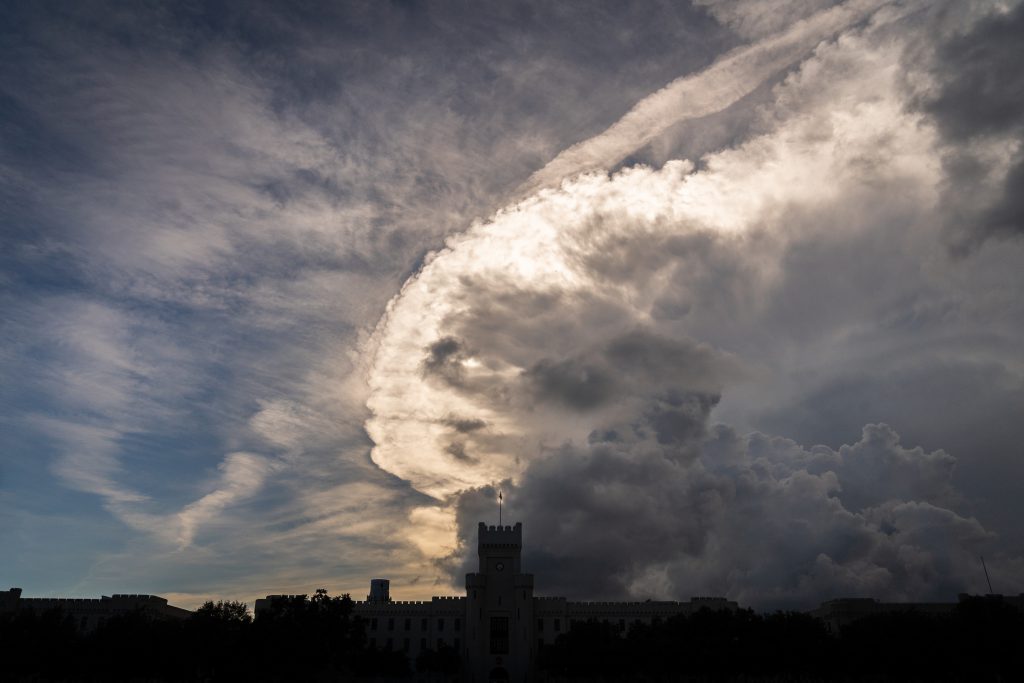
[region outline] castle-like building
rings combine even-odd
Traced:
[[[611,623],[624,632],[636,623],[650,623],[676,615],[692,613],[702,608],[736,610],[737,604],[724,598],[694,598],[687,602],[661,601],[627,602],[574,602],[562,597],[544,597],[534,596],[534,575],[523,572],[521,564],[522,526],[490,526],[480,523],[478,527],[479,570],[466,575],[466,596],[436,597],[428,601],[394,601],[390,599],[388,579],[373,579],[367,600],[355,603],[354,613],[368,621],[367,634],[375,647],[403,651],[413,660],[424,650],[451,647],[458,653],[463,665],[465,679],[472,681],[528,681],[534,678],[538,651],[577,621],[597,620]],[[269,596],[255,605],[256,615],[276,597]]]
[[[22,597],[22,588],[11,588],[6,591],[0,591],[0,614],[22,610],[31,610],[37,613],[42,613],[53,610],[59,610],[71,618],[73,625],[81,632],[92,632],[110,618],[140,612],[155,618],[168,619],[183,619],[192,615],[191,611],[168,604],[168,600],[160,596],[141,594],[116,594],[99,598],[66,598]]]

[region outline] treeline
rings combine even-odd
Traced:
[[[71,617],[56,610],[40,613],[24,610],[0,616],[0,680],[29,681],[300,681],[410,678],[417,663],[425,673],[450,666],[451,654],[427,652],[412,664],[404,654],[369,647],[364,622],[353,615],[353,602],[348,596],[332,597],[322,590],[310,597],[299,596],[276,600],[268,611],[254,621],[245,604],[234,602],[208,602],[185,620],[160,619],[143,611],[112,617],[90,633],[80,633]]]
[[[949,615],[929,615],[910,611],[870,616],[846,625],[838,635],[831,635],[821,621],[802,613],[757,614],[749,610],[711,612],[704,610],[690,616],[674,617],[653,625],[635,624],[623,638],[615,625],[601,622],[575,623],[571,630],[541,652],[539,667],[548,681],[934,681],[1024,681],[1024,613],[997,601],[971,597],[963,601]]]
[[[911,612],[868,617],[845,626],[839,635],[829,634],[822,622],[802,613],[757,614],[749,610],[702,612],[649,625],[635,624],[623,635],[615,624],[596,622],[576,623],[552,645],[542,647],[538,659],[538,679],[552,683],[579,681],[953,681],[1024,681],[1024,614],[996,600],[967,599],[948,615],[934,616]],[[90,633],[80,633],[70,617],[55,611],[37,614],[27,610],[0,616],[0,681],[217,681],[458,680],[460,663],[454,650],[424,651],[413,663],[402,653],[370,647],[364,621],[354,616],[351,598],[317,594],[279,600],[255,622],[244,604],[232,602],[207,603],[187,620],[164,620],[139,612],[112,618]]]

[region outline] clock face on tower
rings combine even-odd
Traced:
[[[496,571],[501,572],[504,568],[504,564],[501,562],[497,562],[495,566]]]

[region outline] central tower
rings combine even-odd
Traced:
[[[481,522],[478,526],[478,544],[479,572],[466,574],[467,606],[467,659],[469,680],[480,681],[500,680],[523,681],[532,678],[535,653],[533,602],[533,576],[521,572],[522,524],[517,522],[514,526],[488,526]]]

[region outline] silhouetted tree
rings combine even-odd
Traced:
[[[143,611],[134,611],[109,618],[93,632],[83,637],[81,667],[95,679],[112,681],[135,680],[164,680],[180,678],[186,675],[188,667],[194,660],[194,653],[182,649],[187,622],[158,618]]]
[[[623,633],[616,624],[593,621],[576,623],[552,645],[541,648],[539,666],[543,679],[553,681],[778,681],[839,680],[846,681],[947,680],[994,681],[1024,680],[1024,613],[993,598],[968,598],[949,614],[935,615],[912,611],[876,615],[846,625],[838,636],[827,633],[822,623],[804,614],[782,612],[760,616],[749,610],[702,612],[650,624],[634,623]],[[354,616],[350,597],[332,597],[321,589],[313,595],[277,599],[254,621],[242,602],[207,602],[189,620],[168,620],[141,610],[108,619],[89,633],[60,611],[36,613],[28,609],[0,615],[0,681],[184,681],[245,680],[257,681],[401,679],[411,674],[405,653],[368,646],[364,621]],[[416,662],[417,677],[447,681],[459,675],[461,664],[458,653],[448,646],[422,652]]]
[[[607,678],[613,680],[632,670],[631,661],[635,655],[630,651],[628,642],[621,637],[618,628],[606,622],[592,620],[575,623],[568,632],[560,635],[555,644],[541,649],[538,666],[556,675],[577,678],[590,679]]]
[[[77,673],[80,648],[76,625],[69,615],[60,610],[35,611],[31,609],[24,609],[17,612],[0,614],[0,679],[7,677],[17,680],[65,680]]]
[[[332,597],[324,590],[319,588],[311,599],[304,595],[276,598],[254,623],[254,634],[257,647],[255,653],[260,662],[262,671],[308,678],[319,672],[341,675],[352,673],[354,667],[353,654],[365,646],[365,635],[362,627],[351,615],[353,603],[349,596]]]
[[[247,624],[252,622],[252,618],[246,603],[231,601],[206,601],[194,614],[192,619],[226,623],[242,623]]]

